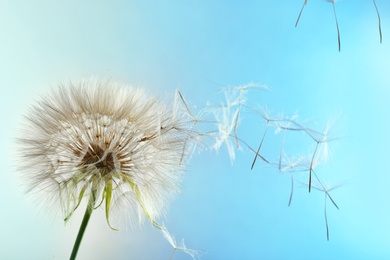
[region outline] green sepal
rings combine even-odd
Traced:
[[[106,201],[106,218],[108,226],[113,230],[118,231],[118,229],[113,228],[110,223],[109,218],[109,214],[111,201],[112,195],[112,179],[111,179],[107,181],[104,192],[105,193]]]
[[[78,200],[77,204],[74,208],[68,215],[68,216],[64,218],[66,219],[64,219],[65,223],[70,219],[72,215],[79,206],[83,197],[84,197],[85,190],[87,189],[88,185],[88,183],[86,183],[81,190],[79,196],[78,195]]]
[[[94,210],[100,207],[102,204],[104,200],[106,195],[104,191],[102,193],[102,198],[98,205],[93,208]]]

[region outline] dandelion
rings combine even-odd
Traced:
[[[110,217],[113,207],[120,205],[124,211],[131,211],[141,223],[145,215],[155,227],[160,227],[155,220],[164,214],[168,202],[174,194],[179,191],[179,182],[182,176],[184,167],[183,160],[191,143],[191,123],[177,105],[169,108],[156,99],[148,97],[141,89],[132,88],[111,83],[84,82],[77,85],[61,86],[57,88],[31,108],[20,140],[21,160],[21,167],[29,181],[29,192],[48,193],[47,202],[60,205],[67,222],[84,198],[89,201],[70,259],[75,258],[92,211],[104,204],[107,223],[111,228]]]

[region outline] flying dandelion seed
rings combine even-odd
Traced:
[[[304,2],[301,9],[295,24],[295,27],[297,27],[301,16],[305,6],[306,6],[307,2],[307,0],[304,0]]]
[[[331,191],[343,185],[339,185],[328,187],[328,188],[324,186],[315,172],[313,172],[315,177],[316,177],[317,184],[312,186],[313,188],[314,189],[319,191],[324,192],[324,216],[326,232],[327,240],[328,242],[330,239],[330,234],[328,221],[327,212],[327,199],[329,198],[337,210],[339,210],[339,207],[329,193]],[[304,184],[305,186],[307,185],[305,184]]]
[[[338,21],[336,13],[335,4],[334,4],[336,0],[326,0],[326,2],[331,2],[332,4],[335,20],[337,32],[338,38],[338,50],[340,53],[341,47],[340,32],[339,30]]]
[[[381,20],[379,11],[376,4],[375,0],[373,0],[373,3],[377,14],[378,20],[378,27],[380,39],[380,43],[382,43],[382,35],[381,24]]]
[[[235,152],[234,147],[241,149],[240,144],[244,141],[240,139],[238,135],[238,127],[240,123],[242,110],[243,108],[247,108],[246,99],[246,95],[249,90],[254,89],[260,89],[265,90],[269,89],[265,86],[252,83],[247,84],[236,87],[232,87],[222,88],[225,95],[225,102],[222,106],[217,109],[213,110],[213,114],[215,117],[215,122],[218,128],[217,133],[215,137],[216,141],[213,147],[218,152],[224,142],[227,148],[231,162],[232,164],[235,159]],[[232,137],[234,140],[235,145],[233,144]]]
[[[329,134],[332,125],[330,122],[323,131],[317,131],[299,122],[295,113],[289,116],[279,115],[273,117],[267,107],[255,106],[250,105],[246,95],[248,90],[257,88],[268,89],[255,83],[236,87],[226,87],[222,89],[225,95],[225,99],[221,106],[208,108],[209,113],[204,114],[208,116],[212,116],[212,119],[202,118],[194,115],[181,94],[178,92],[187,112],[196,127],[205,124],[206,129],[203,133],[203,127],[197,128],[196,133],[203,138],[212,137],[213,140],[211,146],[218,152],[223,144],[225,143],[231,163],[235,160],[235,150],[244,147],[253,153],[254,158],[252,162],[251,169],[253,169],[258,158],[267,165],[272,167],[276,167],[280,172],[289,172],[291,175],[291,189],[288,206],[291,206],[294,192],[294,174],[300,172],[309,172],[309,181],[307,185],[310,193],[311,188],[318,189],[318,187],[311,185],[313,174],[319,183],[319,180],[314,169],[327,160],[328,154],[328,142],[335,140]],[[242,121],[242,115],[247,113],[254,114],[264,120],[265,125],[259,137],[260,142],[255,149],[246,141],[239,136],[238,127]],[[286,134],[294,133],[300,133],[316,144],[313,152],[311,147],[309,154],[301,155],[292,155],[285,151]],[[282,132],[281,145],[277,161],[261,149],[265,145],[265,141],[271,134],[269,128],[275,128],[275,134]],[[175,240],[163,226],[158,227],[163,231],[164,236],[174,249],[172,256],[177,251],[182,251],[194,257],[194,250],[188,249],[184,246],[178,246]],[[329,229],[327,215],[327,208],[325,203],[324,211],[327,234],[327,238],[329,241]],[[329,194],[330,189],[324,191],[326,195],[325,202],[328,198],[338,208],[334,201]],[[210,126],[215,128],[209,129]]]
[[[335,4],[336,0],[324,0],[324,1],[332,3],[333,11],[335,19],[336,27],[338,38],[338,50],[340,53],[341,48],[341,44],[340,33],[337,16],[336,13]],[[373,3],[377,14],[378,20],[378,26],[380,41],[381,44],[382,42],[382,37],[381,20],[379,11],[376,4],[375,0],[373,0]],[[302,6],[295,24],[295,27],[297,27],[301,17],[303,11],[307,3],[307,0],[304,0],[304,2]]]
[[[163,235],[165,238],[171,245],[174,249],[169,259],[170,260],[174,259],[173,258],[173,257],[177,251],[181,251],[192,257],[192,259],[196,259],[198,255],[200,255],[201,252],[196,250],[188,249],[184,243],[184,240],[183,240],[179,243],[178,244],[174,236],[171,235],[165,227],[166,226],[161,226],[161,228]]]
[[[334,3],[335,3],[336,0],[324,0],[327,2],[331,2],[333,7],[334,16],[335,18],[336,26],[338,37],[338,50],[340,53],[341,48],[341,44],[339,28],[338,23],[335,7]],[[297,19],[295,25],[295,27],[297,27],[301,16],[305,6],[306,6],[307,2],[307,0],[305,0],[303,4]]]
[[[83,199],[87,198],[89,202],[71,259],[75,258],[85,229],[92,211],[104,203],[107,222],[111,228],[110,217],[112,205],[120,204],[126,207],[125,211],[132,210],[141,222],[145,215],[155,227],[160,227],[155,220],[163,215],[168,201],[179,189],[178,185],[184,169],[183,160],[191,143],[191,121],[186,118],[179,106],[169,108],[154,98],[147,97],[142,90],[109,83],[84,82],[77,85],[61,86],[54,90],[30,110],[24,130],[20,139],[21,167],[30,183],[29,190],[36,193],[48,192],[52,195],[46,199],[53,204],[60,204],[67,222]]]

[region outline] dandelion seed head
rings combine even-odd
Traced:
[[[124,211],[132,211],[138,214],[140,220],[145,212],[152,220],[162,215],[171,196],[179,191],[179,183],[183,172],[188,146],[192,144],[192,136],[187,120],[180,111],[180,106],[168,107],[156,99],[148,97],[141,89],[132,88],[111,83],[101,83],[88,81],[76,85],[64,86],[54,89],[36,105],[30,109],[20,140],[21,167],[29,181],[29,190],[36,192],[44,191],[53,195],[47,199],[55,204],[59,201],[65,217],[74,212],[83,197],[90,196],[94,191],[98,202],[111,198],[113,206],[118,205],[125,207]]]

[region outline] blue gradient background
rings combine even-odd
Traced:
[[[209,101],[217,105],[224,100],[219,88],[254,82],[270,86],[271,92],[252,91],[250,101],[287,115],[296,113],[320,128],[330,120],[337,119],[333,135],[342,137],[332,144],[332,154],[329,161],[317,171],[325,182],[342,186],[331,193],[340,207],[340,211],[328,204],[328,217],[330,228],[330,242],[326,241],[323,192],[308,193],[306,188],[296,188],[292,207],[287,207],[290,190],[290,177],[260,163],[250,172],[253,155],[247,151],[237,152],[237,161],[231,166],[227,151],[195,153],[182,184],[182,193],[172,202],[164,223],[178,240],[184,237],[187,247],[204,251],[204,259],[390,259],[390,174],[387,166],[390,141],[389,133],[390,85],[389,69],[390,51],[390,1],[376,0],[382,17],[383,43],[379,45],[378,21],[373,3],[369,0],[336,2],[341,38],[341,52],[337,52],[337,36],[331,3],[312,0],[308,2],[297,29],[294,25],[303,1],[210,1],[196,0],[148,1],[4,1],[0,3],[0,99],[1,109],[0,162],[2,167],[0,186],[0,259],[68,259],[83,213],[79,211],[65,228],[60,215],[49,214],[34,203],[34,197],[24,195],[23,182],[15,170],[15,133],[27,107],[58,83],[93,76],[105,79],[109,78],[142,87],[163,97],[179,88],[191,105],[202,107]],[[168,259],[173,249],[150,223],[118,232],[112,231],[106,225],[103,212],[97,212],[92,218],[79,253],[79,259]],[[264,129],[262,121],[242,119],[240,135],[256,147]],[[288,140],[298,153],[310,151],[312,143],[302,141],[292,134]],[[279,151],[280,141],[275,136],[266,146],[270,153]],[[191,259],[186,254],[179,252],[172,259]]]

